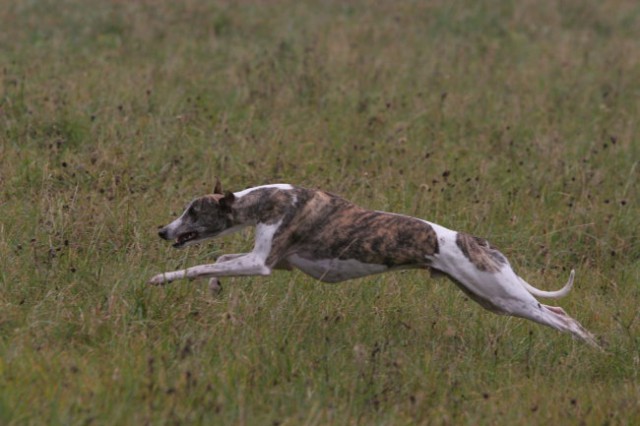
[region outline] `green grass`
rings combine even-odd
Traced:
[[[116,2],[68,0],[62,1],[8,1],[0,5],[0,352],[0,424],[245,424],[250,425],[403,424],[632,424],[640,422],[640,257],[639,160],[640,7],[634,1],[500,2],[208,2],[192,1]],[[503,250],[519,273],[538,288],[558,289],[572,267],[577,270],[576,289],[559,304],[600,337],[608,350],[603,354],[556,331],[521,320],[496,316],[481,309],[450,284],[413,271],[371,277],[337,285],[320,284],[299,273],[274,273],[272,277],[227,279],[221,296],[212,296],[203,282],[181,282],[159,289],[144,284],[154,273],[209,261],[220,254],[250,249],[253,240],[249,232],[177,252],[156,237],[157,226],[167,224],[191,198],[211,190],[216,175],[229,190],[281,181],[331,190],[367,207],[406,213],[485,237]]]

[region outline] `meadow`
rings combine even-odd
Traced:
[[[619,425],[640,423],[640,124],[640,5],[632,0],[504,1],[185,1],[9,0],[0,3],[0,425],[137,425],[141,424],[298,425],[439,425],[552,424]],[[575,267],[577,282],[570,296],[555,302],[599,337],[601,352],[547,327],[486,312],[449,282],[417,270],[374,276],[336,285],[322,284],[298,272],[223,280],[224,292],[212,295],[205,282],[178,282],[159,288],[145,284],[156,273],[212,261],[221,254],[243,252],[253,247],[251,230],[180,251],[157,238],[157,228],[173,219],[190,199],[212,191],[216,175],[230,191],[277,181],[326,189],[369,208],[409,214],[487,238],[505,253],[518,273],[538,288],[557,290]]]

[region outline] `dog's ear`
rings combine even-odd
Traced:
[[[224,196],[224,197],[220,198],[219,203],[222,209],[226,210],[230,210],[232,205],[233,204],[235,200],[235,196],[232,192],[228,191],[227,191]]]
[[[219,178],[217,176],[216,178],[215,185],[214,187],[213,194],[223,194],[222,186]]]

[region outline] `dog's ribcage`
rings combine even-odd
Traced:
[[[339,197],[319,191],[311,191],[296,188],[289,193],[282,191],[280,197],[289,196],[288,200],[279,200],[289,203],[290,211],[285,211],[280,215],[280,225],[272,240],[272,251],[266,263],[274,265],[283,261],[322,281],[335,282],[390,270],[405,268],[429,268],[433,255],[439,251],[437,237],[429,222],[411,217],[363,209]],[[270,197],[262,199],[268,206]],[[264,218],[267,222],[274,219]]]

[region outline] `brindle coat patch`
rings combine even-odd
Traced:
[[[506,258],[496,249],[491,246],[487,240],[464,233],[458,233],[456,237],[456,243],[466,258],[470,260],[478,270],[493,273],[498,272],[507,262]]]
[[[232,226],[232,219],[228,211],[220,207],[220,200],[223,195],[215,194],[200,197],[192,201],[186,211],[181,228],[186,229],[183,231],[177,231],[178,234],[189,231],[195,231],[203,236],[208,235],[213,235]]]
[[[391,268],[405,266],[429,267],[428,257],[439,252],[436,233],[429,224],[412,217],[366,210],[338,196],[321,191],[312,191],[296,187],[294,194],[299,205],[292,215],[284,217],[280,232],[274,236],[272,253],[267,260],[268,265],[280,258],[288,256],[283,251],[295,252],[301,257],[311,259],[331,259],[336,258],[341,260],[354,259],[364,263],[385,265]]]
[[[383,265],[390,267],[429,267],[429,257],[439,252],[437,235],[428,223],[412,217],[364,209],[338,196],[326,192],[295,187],[291,189],[267,188],[257,189],[235,199],[230,195],[211,195],[218,205],[224,203],[223,198],[232,203],[231,215],[233,224],[254,223],[272,224],[281,222],[272,242],[272,249],[266,261],[267,265],[284,267],[284,259],[293,252],[304,258],[313,259],[354,259],[364,263]]]
[[[264,188],[256,190],[236,199],[233,203],[234,222],[239,223],[257,223],[272,224],[292,213],[291,205],[294,201],[299,202],[305,202],[305,197],[309,191],[296,188],[291,190],[283,190],[276,188]]]

